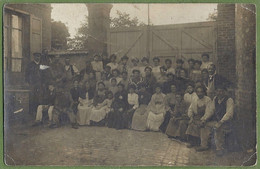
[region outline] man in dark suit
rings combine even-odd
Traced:
[[[230,88],[232,85],[232,83],[228,80],[222,76],[216,73],[216,66],[214,64],[210,64],[207,69],[208,69],[209,76],[208,81],[206,84],[207,90],[207,94],[212,100],[215,95],[215,87],[220,85],[224,85],[228,88]]]
[[[25,80],[29,85],[30,92],[29,99],[29,113],[36,113],[37,108],[39,103],[39,95],[41,87],[41,83],[40,68],[40,63],[41,53],[34,53],[33,56],[34,56],[34,60],[30,62],[27,66],[25,73]]]

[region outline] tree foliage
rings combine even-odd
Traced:
[[[210,21],[216,21],[217,19],[218,14],[217,10],[213,11],[215,12],[209,13],[207,20]]]
[[[84,21],[82,23],[80,28],[78,28],[77,33],[74,38],[70,39],[69,39],[68,43],[69,49],[74,49],[78,50],[83,49],[87,49],[88,45],[89,32],[88,21],[88,17],[86,16]],[[137,17],[132,18],[129,16],[131,15],[124,12],[117,11],[117,16],[113,18],[110,18],[110,27],[113,28],[121,28],[130,27],[141,26],[145,25],[144,23],[139,21]]]
[[[113,28],[118,28],[131,27],[138,26],[142,26],[146,25],[144,23],[139,21],[137,17],[135,17],[132,19],[131,20],[130,14],[128,14],[124,12],[117,11],[117,17],[109,19],[111,20],[110,27]]]
[[[67,26],[63,23],[59,21],[56,21],[52,20],[51,23],[51,35],[52,33],[51,40],[51,45],[53,49],[67,49],[67,38],[70,36]]]

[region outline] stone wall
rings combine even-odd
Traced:
[[[256,44],[256,21],[255,6],[251,4],[236,4],[236,15],[235,19],[236,25],[235,29],[236,33],[236,73],[237,79],[236,102],[236,111],[238,120],[241,124],[239,129],[240,133],[240,140],[243,145],[243,148],[247,149],[255,147],[256,120],[256,70],[255,66],[256,56],[255,50]]]

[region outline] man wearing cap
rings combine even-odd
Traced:
[[[230,132],[231,122],[232,119],[234,114],[234,102],[232,98],[228,96],[227,95],[227,89],[225,85],[223,84],[219,84],[216,88],[216,95],[213,100],[211,106],[206,110],[205,114],[202,118],[201,121],[202,119],[201,125],[204,126],[201,130],[201,146],[196,150],[199,151],[203,151],[208,149],[208,142],[210,134],[213,130],[214,134],[214,139],[216,146],[216,151],[218,156],[220,156],[224,154],[224,150],[225,136],[226,133]]]
[[[127,63],[129,58],[125,55],[121,58],[121,62],[118,67],[118,68],[121,73],[125,71],[128,71],[128,67]]]
[[[29,85],[30,90],[31,90],[29,98],[29,112],[31,113],[35,113],[37,109],[39,100],[39,93],[41,88],[41,84],[40,67],[40,62],[41,54],[39,53],[35,53],[33,54],[34,60],[30,62],[27,66],[25,73],[25,80]]]
[[[160,58],[158,57],[154,57],[153,60],[154,65],[152,69],[152,71],[157,81],[159,77],[160,75],[160,71],[161,73],[160,69],[161,65],[160,67]]]

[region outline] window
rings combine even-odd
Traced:
[[[5,12],[4,17],[4,71],[19,72],[23,71],[22,70],[23,49],[23,20],[22,16],[15,14]]]

